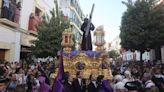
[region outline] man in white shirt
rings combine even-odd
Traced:
[[[83,73],[79,71],[78,71],[76,75],[77,77],[78,78],[74,80],[72,84],[73,92],[85,92],[86,90],[86,84],[84,79],[82,79],[83,77]]]
[[[88,86],[88,92],[98,92],[97,84],[96,79],[96,75],[90,75],[90,79],[89,77],[90,81],[90,82]]]
[[[2,15],[2,18],[7,18],[8,20],[9,16],[9,0],[3,0]]]
[[[9,8],[9,0],[3,0],[3,7],[5,7]]]

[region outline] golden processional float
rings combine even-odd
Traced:
[[[72,49],[71,49],[73,45],[74,44],[72,39],[73,37],[73,33],[72,33],[70,28],[65,30],[62,34],[62,42],[61,44],[63,48],[63,53],[64,67],[64,71],[68,71],[74,78],[75,76],[77,71],[82,71],[83,73],[85,78],[89,78],[90,73],[91,74],[102,75],[106,76],[104,77],[111,80],[112,76],[110,68],[110,61],[108,55],[105,51],[104,44],[105,44],[104,35],[104,31],[103,26],[99,26],[94,33],[94,43],[97,47],[96,46],[96,51],[78,51],[76,50],[72,51]]]

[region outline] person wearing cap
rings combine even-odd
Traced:
[[[128,89],[128,92],[142,92],[138,90],[141,88],[141,83],[137,81],[131,81],[133,82],[128,82],[125,84],[125,88]]]

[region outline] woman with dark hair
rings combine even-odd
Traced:
[[[21,6],[21,2],[18,2],[16,6],[15,11],[14,21],[15,23],[19,23],[20,15]]]
[[[103,75],[99,75],[97,78],[97,84],[100,89],[102,87],[102,83],[104,76]]]
[[[28,75],[27,80],[27,91],[25,92],[31,92],[32,90],[32,75]]]

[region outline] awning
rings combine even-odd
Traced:
[[[29,50],[29,48],[23,47],[21,47],[21,48],[21,52],[31,53],[33,51]]]

